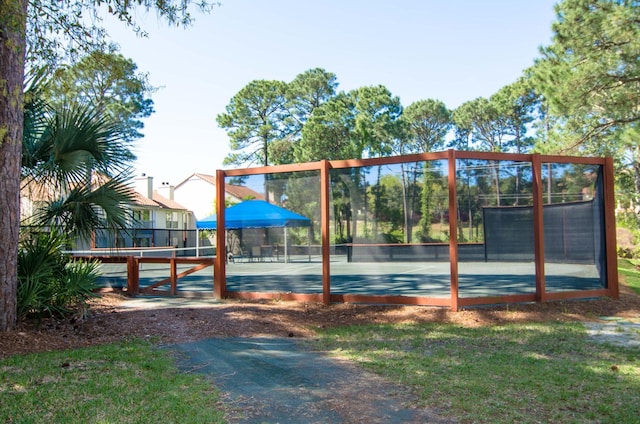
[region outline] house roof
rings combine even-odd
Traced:
[[[161,195],[157,191],[153,190],[153,199],[151,199],[161,207],[169,209],[182,210],[187,210],[187,209],[175,201],[167,198]]]
[[[159,205],[151,199],[150,199],[134,190],[131,190],[133,197],[134,201],[134,205],[138,206],[153,207],[159,207]]]
[[[181,186],[190,180],[194,178],[194,177],[205,181],[214,186],[215,186],[216,182],[216,177],[212,175],[210,175],[199,173],[194,173],[179,183],[175,186],[177,188]]]
[[[194,173],[193,175],[198,177],[208,182],[213,185],[215,185],[216,181],[216,177],[212,175],[210,175],[199,173]]]
[[[248,187],[228,184],[225,184],[225,192],[230,195],[242,200],[251,199],[265,200],[265,196],[262,194]],[[216,184],[216,177],[212,175],[205,174],[199,173],[194,173],[176,185],[176,189],[195,177],[208,183],[213,186],[217,185]]]
[[[56,188],[53,183],[47,181],[46,179],[40,180],[30,177],[28,177],[21,180],[20,196],[35,202],[41,201],[48,202],[52,201],[61,196],[61,188]],[[91,175],[91,188],[94,190],[108,182],[110,178],[99,172],[93,171]],[[71,183],[67,189],[74,189],[80,186],[84,186],[84,183],[79,183]]]
[[[174,201],[167,198],[159,194],[155,190],[153,193],[153,199],[150,199],[147,197],[134,190],[131,190],[133,194],[134,200],[134,205],[140,207],[155,208],[177,210],[188,210],[187,208]]]
[[[253,199],[262,200],[266,200],[264,195],[244,186],[240,186],[227,184],[225,187],[225,192],[239,199],[244,200]]]
[[[189,210],[180,204],[161,195],[156,191],[153,192],[153,199],[150,199],[132,188],[128,187],[126,189],[132,196],[134,206],[151,208],[155,208],[177,210]],[[51,188],[45,185],[39,183],[33,180],[29,180],[22,183],[21,188],[21,196],[32,201],[50,201],[54,199],[54,195]],[[97,175],[92,175],[92,184],[94,187],[104,184],[108,178],[101,174]]]

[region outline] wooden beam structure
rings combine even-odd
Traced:
[[[322,289],[321,298],[323,303],[338,302],[394,303],[403,304],[419,304],[448,307],[455,311],[462,307],[485,304],[557,300],[580,297],[580,293],[590,296],[596,293],[618,297],[615,239],[615,219],[613,213],[613,161],[609,158],[575,157],[542,155],[448,150],[449,151],[390,157],[313,162],[301,164],[221,171],[225,176],[241,176],[317,170],[320,174],[321,231],[322,273]],[[330,216],[330,184],[329,171],[335,169],[380,166],[404,163],[447,160],[448,189],[450,286],[450,299],[426,297],[385,296],[350,294],[336,294],[331,292],[330,246],[329,222]],[[528,162],[532,165],[532,179],[535,288],[535,294],[508,294],[488,297],[460,298],[459,294],[457,200],[456,168],[459,160]],[[548,294],[545,279],[545,252],[542,171],[542,163],[596,165],[601,166],[604,173],[604,197],[607,274],[607,290],[568,291]],[[224,292],[227,296],[240,297],[273,297],[273,294],[240,292],[230,293]],[[314,299],[316,295],[286,293],[286,298]],[[218,223],[224,217],[219,214]]]
[[[118,259],[127,263],[128,291],[135,295],[141,292],[156,292],[158,287],[171,284],[167,294],[178,294],[177,280],[213,264],[213,295],[217,298],[274,299],[322,302],[326,305],[337,302],[370,303],[437,306],[458,310],[465,307],[502,303],[539,302],[606,296],[617,298],[619,294],[617,270],[614,205],[613,160],[608,158],[554,156],[537,154],[516,154],[449,150],[440,152],[391,157],[353,160],[323,161],[300,164],[216,171],[216,208],[218,228],[216,235],[217,255],[213,258],[153,258],[125,257]],[[425,243],[408,244],[419,256],[435,251],[436,260],[449,262],[450,292],[448,297],[350,293],[332,291],[331,256],[332,249],[331,218],[332,205],[331,196],[332,172],[350,168],[371,167],[409,163],[415,165],[427,161],[434,161],[447,177],[448,242],[433,243],[433,249],[425,249]],[[225,218],[225,178],[261,175],[291,174],[296,172],[317,173],[312,187],[320,187],[317,196],[320,206],[319,220],[322,288],[318,293],[267,292],[263,290],[249,291],[228,291],[226,281],[226,240],[224,228]],[[479,249],[471,243],[459,243],[458,224],[459,215],[457,174],[460,161],[475,161],[523,163],[531,166],[531,200],[533,220],[533,259],[535,290],[530,293],[508,293],[486,296],[460,297],[460,280],[459,269],[460,253],[463,248]],[[602,190],[602,233],[603,255],[606,268],[600,278],[605,282],[602,289],[568,290],[548,292],[545,259],[545,201],[543,172],[549,166],[549,183],[551,178],[551,165],[590,165],[601,174],[603,183],[596,190]],[[140,262],[163,262],[170,263],[170,276],[141,291],[139,284]],[[388,258],[393,260],[395,245],[383,244],[378,247],[389,254]],[[177,274],[177,263],[193,263],[195,267]],[[345,248],[352,248],[363,245],[349,240]]]

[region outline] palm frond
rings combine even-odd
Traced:
[[[32,174],[34,170],[50,156],[48,147],[41,142],[42,135],[46,130],[52,110],[48,104],[40,95],[43,83],[43,72],[36,72],[34,75],[30,76],[25,85],[25,101],[24,112],[23,135],[22,162],[21,166],[23,178]]]
[[[51,202],[36,215],[35,220],[38,225],[60,228],[67,233],[77,236],[89,238],[95,230],[103,228],[126,228],[130,218],[130,209],[122,206],[133,203],[133,193],[125,184],[121,175],[119,178],[110,179],[94,188],[83,184],[73,188],[65,195]]]
[[[58,191],[64,192],[68,187],[87,182],[87,176],[94,170],[98,171],[110,176],[124,172],[132,156],[123,140],[119,125],[106,115],[102,115],[90,105],[71,104],[59,110],[40,112],[34,100],[33,120],[30,119],[29,139],[25,139],[27,157],[23,158],[24,167],[23,172],[39,182],[53,187]]]

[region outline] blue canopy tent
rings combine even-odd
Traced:
[[[262,200],[248,200],[225,209],[225,230],[257,228],[284,228],[284,247],[285,261],[288,257],[287,246],[287,228],[292,227],[311,227],[311,219]],[[196,226],[197,230],[217,230],[217,216],[215,214],[196,222]]]
[[[258,228],[303,227],[307,227],[311,225],[311,219],[262,200],[248,200],[225,209],[225,226],[226,230],[233,229]],[[217,216],[214,214],[196,222],[196,229],[217,229]]]

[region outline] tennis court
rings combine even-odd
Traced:
[[[169,294],[210,294],[217,298],[274,299],[331,302],[391,303],[459,307],[475,305],[618,296],[613,187],[613,163],[611,158],[590,158],[459,151],[448,151],[423,154],[216,171],[218,196],[224,196],[224,184],[243,184],[265,199],[248,199],[235,205],[217,204],[216,214],[197,222],[197,247],[208,245],[234,258],[217,257],[214,264],[191,274],[195,262],[179,265],[179,269],[145,259],[136,260],[128,267],[134,293],[166,288]],[[124,265],[117,271],[107,271],[101,281],[106,284],[125,286]]]
[[[448,262],[348,262],[346,257],[333,256],[330,264],[331,276],[331,294],[370,296],[393,296],[449,298],[451,294],[450,266]],[[256,262],[242,261],[228,263],[226,269],[227,292],[248,292],[278,294],[321,294],[323,290],[322,283],[322,264],[319,258],[301,256],[288,261]],[[534,262],[459,262],[459,297],[489,297],[519,294],[534,294],[536,289]],[[575,264],[546,264],[546,288],[548,292],[592,290],[603,289],[603,284],[595,265]],[[178,279],[177,284],[178,293],[182,295],[212,295],[214,282],[212,266]],[[169,264],[141,263],[139,274],[140,289],[148,287],[168,277],[170,273]],[[103,276],[98,280],[101,287],[127,287],[126,264],[105,264],[101,265]],[[191,265],[178,265],[178,272],[185,272]]]

